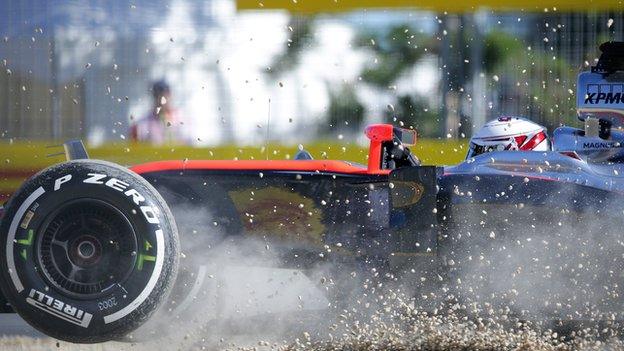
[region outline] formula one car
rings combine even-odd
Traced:
[[[303,267],[328,258],[327,247],[335,247],[335,254],[395,271],[439,272],[442,266],[448,286],[435,285],[449,294],[463,290],[488,296],[471,284],[500,284],[526,273],[520,269],[520,259],[528,258],[533,270],[545,277],[546,286],[531,280],[531,288],[547,295],[579,290],[586,291],[597,281],[593,300],[583,300],[585,309],[606,305],[619,309],[621,286],[621,256],[611,260],[608,254],[624,245],[621,236],[624,182],[624,131],[624,72],[622,43],[606,43],[597,66],[579,76],[578,107],[585,129],[562,127],[554,131],[553,152],[494,151],[473,157],[454,167],[423,166],[408,147],[416,143],[416,132],[383,124],[369,126],[365,132],[371,143],[367,166],[342,161],[315,160],[303,150],[291,161],[215,161],[175,160],[136,165],[128,169],[108,162],[89,159],[80,141],[66,144],[69,161],[47,168],[26,181],[4,206],[0,226],[0,287],[10,306],[31,325],[54,338],[87,343],[119,339],[141,326],[165,302],[170,291],[191,290],[178,264],[180,255],[207,255],[217,232],[221,238],[254,237],[278,246],[285,265]],[[578,253],[600,272],[583,281],[581,263],[564,261]],[[550,285],[558,271],[567,273],[574,287]],[[194,219],[209,222],[203,233],[192,233],[185,230]],[[564,296],[551,306],[557,310],[573,305],[576,296]],[[480,267],[489,265],[503,276],[484,278]],[[426,286],[432,281],[418,275],[405,277]],[[521,290],[524,278],[504,292]],[[557,266],[546,263],[550,256],[562,259]],[[600,246],[595,256],[588,248]],[[551,247],[555,252],[536,251]],[[505,261],[514,269],[506,271]],[[469,269],[468,262],[479,262]]]

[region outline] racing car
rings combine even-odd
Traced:
[[[0,211],[0,286],[5,300],[26,322],[49,336],[73,342],[90,343],[121,339],[145,323],[167,300],[172,291],[190,290],[187,268],[180,265],[180,255],[210,255],[211,242],[225,238],[255,237],[279,247],[283,264],[302,268],[328,258],[327,247],[341,248],[334,253],[394,271],[441,272],[457,288],[466,277],[484,280],[481,273],[468,272],[463,263],[476,261],[503,269],[489,261],[498,253],[504,263],[518,258],[507,251],[514,245],[524,248],[532,235],[551,235],[538,242],[539,247],[553,246],[565,249],[562,256],[573,255],[567,245],[575,240],[599,242],[602,238],[616,238],[600,250],[600,258],[623,244],[619,231],[623,223],[624,159],[624,90],[624,44],[611,42],[601,45],[603,53],[595,68],[578,76],[578,111],[585,128],[561,127],[554,131],[552,151],[491,151],[470,158],[455,166],[424,166],[409,148],[417,142],[416,131],[385,124],[368,125],[365,132],[370,142],[367,166],[338,160],[316,160],[303,149],[293,160],[176,160],[147,163],[126,168],[109,162],[90,159],[81,141],[65,143],[68,161],[43,170],[24,182]],[[599,302],[620,309],[621,255],[617,260],[593,261],[601,273],[590,278],[600,281],[596,289],[616,286]],[[201,234],[188,232],[188,209],[193,209],[193,217],[210,223]],[[549,268],[529,251],[522,254],[533,259],[534,267],[547,275]],[[580,229],[583,234],[568,237],[556,227]],[[578,283],[580,267],[568,265],[574,282]],[[425,278],[407,277],[425,285],[431,284]],[[501,273],[509,277],[524,273],[515,270]],[[588,220],[599,218],[597,226],[587,226]],[[580,284],[575,287],[585,291],[591,286]],[[587,253],[582,243],[575,252]],[[555,287],[534,285],[535,290]],[[615,231],[615,237],[604,234],[609,230]]]

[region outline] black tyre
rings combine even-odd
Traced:
[[[173,216],[163,199],[149,183],[135,173],[112,163],[92,160],[76,160],[50,167],[31,178],[14,194],[6,207],[0,226],[0,249],[5,255],[0,260],[0,286],[4,295],[15,310],[31,325],[46,334],[65,341],[88,343],[101,342],[120,338],[142,325],[165,299],[176,277],[179,252],[178,234]]]

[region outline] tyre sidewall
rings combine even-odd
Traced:
[[[0,228],[0,248],[7,254],[1,256],[0,267],[3,293],[16,311],[34,327],[56,338],[77,342],[95,342],[117,338],[133,330],[144,322],[162,301],[176,274],[178,245],[175,224],[167,206],[154,188],[136,174],[111,163],[90,160],[86,161],[73,161],[55,166],[40,172],[22,186],[8,203]],[[79,199],[91,199],[104,202],[122,213],[129,221],[135,234],[137,250],[134,267],[125,280],[93,298],[83,298],[71,296],[56,289],[42,271],[36,250],[36,244],[42,234],[42,227],[58,207]],[[139,270],[139,259],[143,262]]]

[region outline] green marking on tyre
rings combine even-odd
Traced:
[[[22,245],[31,246],[34,240],[34,232],[31,228],[28,232],[28,236],[27,239],[21,239],[17,241],[17,243]]]
[[[34,240],[34,230],[30,229],[28,232],[28,235],[26,239],[23,239],[17,240],[17,243],[21,245],[30,246],[33,244]],[[28,249],[24,248],[20,251],[20,256],[25,260],[27,260],[27,250]]]
[[[143,268],[144,261],[156,262],[156,257],[154,256],[142,254],[139,254],[139,256],[137,262],[137,268],[140,272]]]
[[[140,272],[143,268],[143,265],[145,261],[154,262],[156,261],[156,257],[151,255],[148,255],[144,253],[142,253],[138,255],[137,264],[137,268]],[[145,247],[145,251],[147,251],[153,247],[149,242],[149,241],[145,240],[144,247]]]

